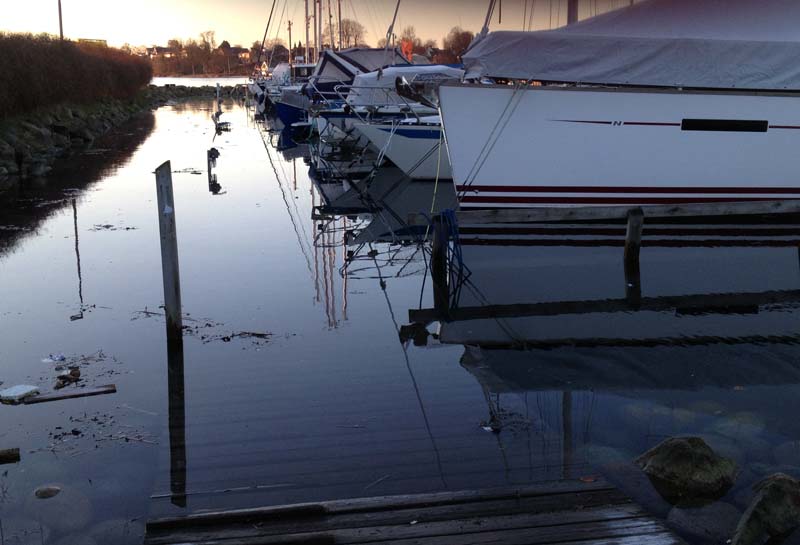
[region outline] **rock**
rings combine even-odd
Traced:
[[[756,494],[739,522],[732,541],[732,545],[759,545],[768,539],[785,536],[800,526],[800,481],[784,474],[777,473],[766,478],[755,486]]]
[[[736,463],[730,459],[719,456],[699,437],[669,438],[643,454],[635,461],[666,499],[672,502],[684,499],[717,498],[721,496],[732,486],[738,471]]]
[[[35,494],[31,494],[24,507],[25,512],[36,513],[38,518],[54,530],[65,534],[77,532],[82,529],[92,520],[92,507],[88,498],[76,489],[71,487],[66,487],[60,484],[48,485],[48,486],[61,488],[61,492],[47,499],[39,499]]]
[[[667,517],[667,523],[680,534],[692,540],[715,543],[725,543],[734,532],[741,514],[733,505],[722,502],[716,502],[709,505],[697,508],[687,508],[675,507],[670,510]]]
[[[44,500],[58,496],[61,492],[61,487],[54,485],[50,485],[48,486],[41,486],[33,491],[33,495],[40,499],[40,500]]]

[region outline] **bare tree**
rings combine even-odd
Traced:
[[[342,48],[355,47],[363,44],[366,32],[364,26],[357,21],[350,19],[342,19],[341,23],[342,35]],[[330,32],[330,28],[327,24],[323,31],[323,42],[329,44],[338,42],[339,33],[338,30],[338,24],[334,24],[334,38],[331,42]]]
[[[461,56],[466,50],[474,38],[474,34],[470,31],[463,30],[462,28],[457,26],[452,28],[448,34],[443,40],[443,47],[436,57],[436,62],[445,63],[452,63],[459,62]]]

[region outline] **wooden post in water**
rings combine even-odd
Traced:
[[[171,164],[168,160],[156,169],[157,200],[159,219],[160,240],[164,294],[167,334],[169,338],[182,338],[182,315],[180,281],[179,263],[172,179],[171,174]]]
[[[431,267],[431,275],[433,287],[434,308],[440,317],[446,319],[449,315],[449,306],[448,267],[448,252],[449,242],[447,233],[441,216],[436,216],[433,221],[433,233]]]
[[[183,337],[167,337],[168,373],[168,417],[170,452],[170,482],[171,502],[178,507],[186,507],[187,464],[186,445],[185,396],[184,361]]]
[[[644,219],[644,213],[640,207],[629,210],[627,217],[627,225],[624,252],[624,268],[626,287],[626,296],[632,305],[638,305],[641,301],[640,256],[640,252]]]

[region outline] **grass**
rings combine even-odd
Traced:
[[[133,97],[140,89],[149,83],[152,77],[152,67],[149,59],[131,55],[121,50],[93,44],[82,44],[69,41],[62,42],[56,37],[41,35],[0,33],[0,118],[66,102],[75,103],[88,103],[108,98],[124,99]]]

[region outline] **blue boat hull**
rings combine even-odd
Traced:
[[[280,102],[276,102],[274,105],[277,116],[286,127],[290,127],[294,123],[301,122],[306,120],[306,114],[305,110],[291,105]]]

